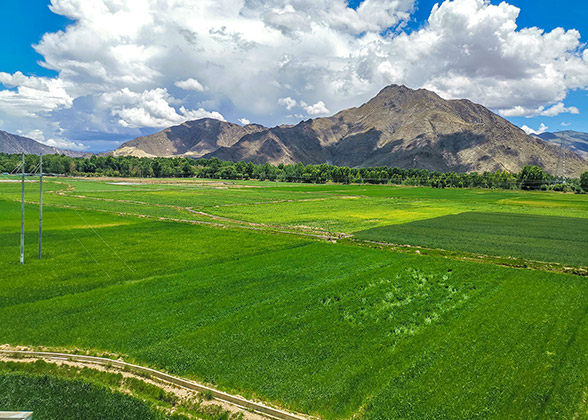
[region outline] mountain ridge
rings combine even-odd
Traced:
[[[41,143],[33,139],[13,134],[0,130],[0,153],[17,154],[21,153],[38,155],[43,154],[45,155],[50,154],[62,154],[73,157],[80,157],[86,154],[85,153],[49,146]]]
[[[588,159],[588,133],[569,130],[564,130],[557,132],[548,132],[537,135],[539,138],[552,144],[560,146],[581,156],[585,159]]]
[[[209,118],[205,118],[188,122],[175,126],[170,127],[151,135],[139,137],[124,143],[112,152],[113,156],[133,155],[139,157],[171,157],[180,155],[191,157],[199,157],[216,150],[220,147],[232,145],[246,134],[266,129],[265,127],[255,124],[241,125]]]
[[[202,129],[203,119],[166,129],[154,135],[132,140],[115,151],[115,155],[128,153],[129,143],[134,147],[130,154],[148,153],[151,144],[157,141],[174,146],[167,148],[171,156],[214,157],[224,160],[279,164],[279,163],[330,164],[353,167],[382,166],[464,172],[506,170],[517,173],[525,164],[536,164],[553,173],[557,168],[561,153],[557,147],[541,139],[529,136],[519,128],[481,105],[468,100],[445,100],[435,93],[424,89],[413,90],[405,86],[391,85],[384,88],[373,98],[360,106],[342,110],[332,116],[305,120],[295,125],[267,128],[257,125],[238,126],[228,122],[219,122],[220,130]],[[568,159],[569,173],[576,175],[588,168],[588,161],[573,153]],[[196,137],[208,147],[194,147],[190,137]]]

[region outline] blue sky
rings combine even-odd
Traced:
[[[57,76],[57,72],[43,68],[37,64],[43,57],[31,47],[40,41],[43,34],[47,32],[54,32],[65,29],[66,25],[73,22],[68,19],[51,12],[48,6],[50,1],[44,0],[29,0],[23,1],[5,0],[2,5],[2,12],[0,16],[0,37],[4,40],[10,40],[10,42],[1,42],[0,47],[0,71],[11,73],[20,71],[28,75],[49,76]]]
[[[448,98],[467,98],[488,106],[522,128],[555,130],[570,129],[588,132],[588,53],[584,54],[588,37],[588,8],[582,1],[511,0],[507,3],[520,9],[514,29],[515,14],[498,1],[460,0],[441,2],[430,27],[427,22],[436,1],[400,0],[393,6],[386,0],[351,1],[346,11],[344,0],[249,1],[233,14],[235,0],[182,0],[174,11],[165,1],[53,0],[53,13],[47,0],[21,1],[3,1],[0,17],[0,34],[6,42],[0,43],[0,128],[58,146],[98,151],[112,149],[123,141],[192,119],[209,116],[235,122],[256,122],[267,125],[296,122],[311,117],[331,115],[343,108],[361,104],[390,82],[431,89]],[[560,27],[581,33],[579,41],[572,32],[549,32]],[[501,51],[499,60],[485,55],[484,51]],[[464,28],[478,21],[482,23],[466,35]],[[520,32],[533,26],[545,32]],[[491,39],[499,27],[500,37]]]

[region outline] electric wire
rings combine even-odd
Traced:
[[[113,279],[110,275],[98,261],[94,256],[82,242],[75,234],[65,223],[59,214],[50,206],[48,206],[51,211],[55,214],[62,224],[77,241],[97,265],[99,266],[109,279]]]
[[[81,220],[85,223],[87,227],[91,229],[96,235],[114,254],[127,268],[127,269],[133,273],[135,273],[135,270],[127,264],[127,262],[108,244],[104,239],[83,217],[78,211],[77,209],[73,208],[72,208]]]

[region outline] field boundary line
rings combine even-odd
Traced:
[[[36,351],[14,350],[0,350],[0,354],[7,355],[56,360],[68,360],[84,364],[95,364],[112,366],[121,369],[131,369],[137,372],[149,375],[162,381],[193,391],[211,393],[215,399],[234,405],[243,409],[247,409],[274,419],[283,420],[307,420],[312,418],[272,407],[262,403],[250,400],[240,396],[230,394],[196,382],[175,376],[150,368],[125,362],[121,360],[112,359],[101,357],[65,353]]]
[[[492,255],[487,255],[479,253],[473,253],[464,251],[448,250],[441,248],[430,248],[416,245],[406,244],[400,244],[360,239],[354,237],[349,240],[360,246],[376,247],[402,253],[439,257],[461,261],[467,261],[511,268],[532,270],[572,275],[583,277],[588,277],[588,267],[584,266],[570,266],[556,262],[546,262],[521,258]]]
[[[153,207],[170,208],[179,211],[183,211],[213,219],[220,223],[212,223],[201,220],[202,224],[208,224],[214,226],[228,226],[221,223],[223,222],[235,225],[229,227],[235,227],[258,230],[276,230],[280,233],[296,234],[313,237],[329,241],[339,239],[352,237],[352,235],[341,233],[333,233],[316,230],[312,230],[308,232],[301,231],[297,229],[287,230],[288,226],[273,225],[269,224],[250,222],[216,215],[197,210],[190,206],[186,207],[169,204],[153,203],[141,202],[143,201],[117,199],[101,197],[94,197],[70,194],[71,191],[55,191],[56,195],[61,196],[100,201],[122,203],[140,205]],[[330,198],[320,198],[318,199],[286,200],[271,201],[259,203],[241,203],[220,205],[220,207],[227,206],[238,206],[253,205],[271,203],[279,203],[313,201],[324,201]],[[189,220],[173,218],[166,218],[166,220],[189,222]],[[344,197],[335,197],[335,199],[347,199],[350,197],[346,196]],[[69,206],[75,210],[75,206]],[[149,216],[140,214],[137,216]]]
[[[43,205],[58,208],[71,209],[76,210],[112,214],[120,216],[154,220],[156,221],[173,222],[197,225],[201,225],[225,229],[241,229],[258,231],[270,234],[275,233],[308,237],[322,240],[330,242],[354,237],[353,235],[341,233],[310,233],[297,230],[286,230],[288,226],[273,226],[269,225],[251,226],[252,222],[240,221],[235,220],[232,224],[225,224],[193,219],[185,219],[163,216],[151,215],[138,213],[122,212],[111,210],[90,208],[67,204],[49,203]],[[190,211],[183,207],[176,207],[180,210],[186,210],[193,214],[204,213],[202,212]],[[25,204],[39,204],[35,201],[25,200]],[[210,218],[216,219],[213,215],[209,215]],[[18,200],[9,200],[10,201],[16,202]],[[217,216],[224,219],[222,216]]]

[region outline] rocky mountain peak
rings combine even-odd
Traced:
[[[514,172],[519,171],[525,164],[537,164],[554,173],[561,155],[558,148],[542,140],[528,136],[520,129],[481,105],[465,100],[445,100],[435,93],[424,89],[414,90],[402,85],[390,85],[381,90],[375,97],[358,107],[343,110],[330,117],[310,119],[293,126],[287,125],[269,128],[253,124],[245,126],[209,119],[199,120],[166,129],[154,135],[136,139],[120,147],[114,154],[170,156],[216,157],[223,160],[280,163],[318,164],[327,162],[343,166],[396,166],[404,168],[419,168],[443,171],[492,171],[505,169]],[[578,174],[588,167],[587,161],[573,153],[566,163],[571,173]]]

